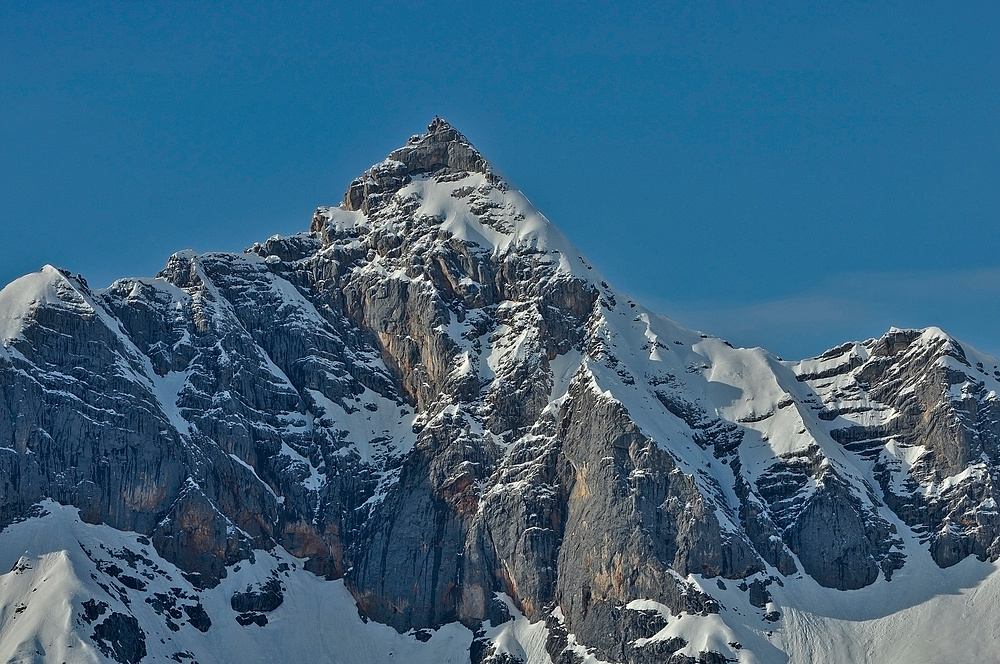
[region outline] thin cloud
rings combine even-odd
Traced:
[[[673,301],[643,297],[668,315],[687,325],[721,336],[740,346],[761,346],[790,359],[815,355],[832,346],[850,340],[859,340],[883,334],[889,327],[923,327],[935,325],[984,351],[997,354],[1000,349],[1000,267],[925,271],[862,271],[841,273],[824,279],[814,286],[795,296],[726,307],[712,302]]]

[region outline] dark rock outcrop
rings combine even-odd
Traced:
[[[233,610],[239,613],[252,612],[269,612],[275,610],[283,603],[284,597],[281,582],[275,577],[260,585],[255,587],[248,586],[245,590],[234,593],[231,599],[231,605]]]
[[[95,626],[93,637],[94,641],[103,654],[121,664],[138,664],[147,654],[145,636],[134,616],[113,612],[104,620]]]

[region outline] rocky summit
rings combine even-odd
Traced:
[[[616,291],[562,234],[454,128],[439,118],[348,185],[340,205],[318,208],[306,232],[256,243],[242,254],[177,252],[155,278],[128,278],[96,291],[81,276],[49,266],[10,283],[0,294],[0,527],[0,660],[18,662],[470,662],[474,664],[994,661],[1000,645],[991,626],[1000,607],[998,479],[1000,452],[1000,362],[935,329],[899,330],[795,363],[685,328]]]

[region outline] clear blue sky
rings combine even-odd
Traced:
[[[788,358],[815,354],[843,340],[879,335],[889,326],[939,326],[987,351],[1000,352],[1000,8],[997,2],[812,3],[668,2],[590,3],[423,2],[85,3],[7,0],[0,13],[0,283],[51,262],[103,286],[118,276],[152,275],[176,249],[237,250],[271,235],[304,231],[316,206],[338,203],[349,181],[439,114],[460,129],[576,243],[618,288],[681,321],[745,345],[763,345]]]

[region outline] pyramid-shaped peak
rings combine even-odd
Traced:
[[[418,134],[411,137],[409,143],[417,143],[423,141],[430,141],[442,143],[457,142],[468,144],[468,139],[451,125],[448,121],[436,115],[428,125],[427,132],[422,135]]]
[[[360,177],[354,180],[345,195],[344,204],[348,210],[364,210],[367,214],[372,208],[371,196],[379,196],[396,190],[408,182],[412,175],[445,171],[479,173],[486,174],[492,182],[498,179],[491,166],[462,133],[455,129],[445,120],[436,116],[430,123],[426,133],[412,136],[405,145],[391,152],[384,161],[373,166]]]
[[[429,124],[426,134],[412,136],[406,145],[390,153],[388,160],[402,162],[406,167],[407,174],[432,172],[445,168],[461,171],[490,173],[491,169],[486,161],[464,135],[443,119],[436,116]]]

